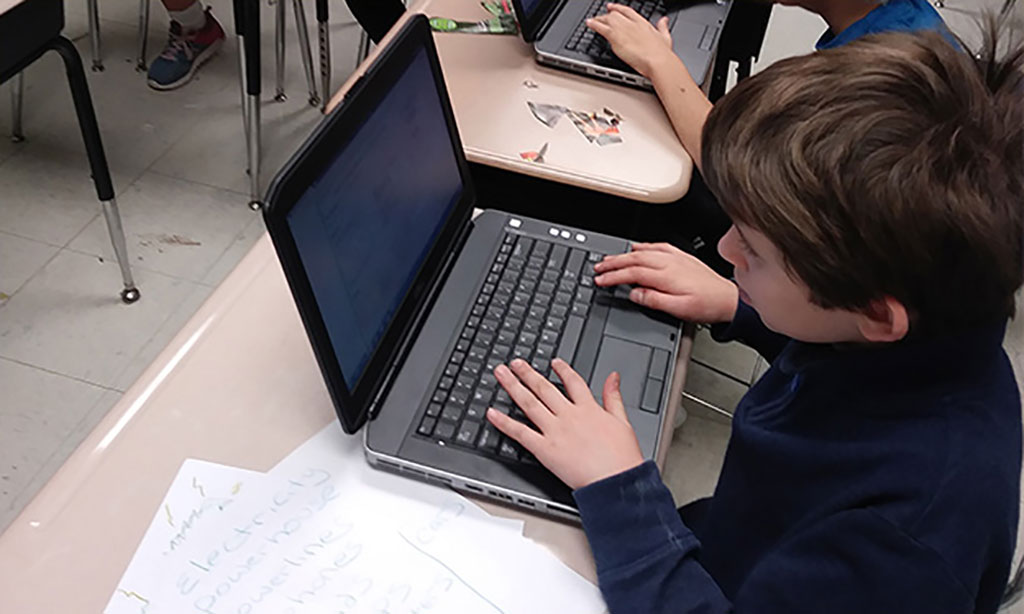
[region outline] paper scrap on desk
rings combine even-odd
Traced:
[[[619,127],[622,121],[622,116],[606,107],[597,112],[590,112],[571,109],[564,106],[528,101],[527,104],[536,119],[550,128],[554,128],[563,115],[568,115],[572,122],[583,136],[590,142],[602,146],[610,144],[621,143],[622,139]]]
[[[549,144],[545,143],[540,149],[539,151],[532,151],[522,152],[519,154],[522,159],[536,163],[544,163],[544,156],[548,149]]]
[[[459,21],[442,17],[433,17],[428,20],[433,31],[478,34],[518,34],[518,27],[514,18],[508,14],[475,22]]]
[[[155,600],[160,588],[156,577],[149,569],[183,565],[188,560],[181,556],[184,548],[204,525],[218,524],[220,516],[239,498],[261,481],[267,479],[263,473],[191,459],[184,462],[159,507],[135,554],[104,611],[107,614],[138,614],[140,610],[155,611],[159,604]]]
[[[371,469],[363,459],[362,438],[344,435],[332,424],[289,455],[265,475],[245,472],[246,480],[228,504],[194,523],[172,559],[161,557],[158,549],[140,547],[124,577],[149,579],[146,594],[123,582],[111,602],[116,608],[107,614],[130,612],[137,614],[311,613],[332,612],[412,614],[429,610],[445,614],[559,614],[570,611],[581,614],[599,614],[606,611],[598,589],[557,560],[550,552],[521,536],[522,522],[493,517],[451,490]],[[175,479],[167,500],[198,496],[197,484],[205,487],[200,502],[226,488],[209,480],[192,482],[196,472],[190,460]],[[159,523],[166,522],[161,508],[143,543],[168,539]]]
[[[608,144],[621,143],[622,139],[618,128],[620,121],[617,116],[610,116],[603,113],[589,113],[578,111],[568,111],[569,117],[578,130],[591,142],[603,146]]]
[[[557,124],[560,118],[569,111],[565,106],[542,103],[535,103],[528,100],[527,104],[536,119],[550,128],[554,128]]]

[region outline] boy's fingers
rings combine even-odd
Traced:
[[[594,31],[603,36],[611,32],[612,28],[608,25],[602,17],[597,17],[586,20],[586,25]]]
[[[598,275],[594,280],[597,285],[602,287],[627,284],[658,288],[663,280],[662,272],[645,266],[631,266],[624,268],[611,271]]]
[[[497,429],[522,445],[528,450],[536,455],[536,451],[543,445],[543,436],[525,424],[509,417],[493,408],[489,408],[487,412],[487,418]]]
[[[621,268],[632,265],[645,265],[654,268],[661,268],[660,265],[664,259],[664,256],[656,252],[646,251],[636,251],[623,254],[619,254],[607,257],[595,264],[595,271],[599,273]]]
[[[629,295],[629,299],[636,304],[652,309],[660,311],[674,311],[678,309],[679,303],[684,297],[665,293],[649,288],[642,287],[632,288]]]
[[[620,390],[620,375],[616,372],[612,372],[605,381],[603,388],[603,397],[605,409],[610,413],[628,423],[628,418],[624,406]]]
[[[551,364],[553,369],[562,381],[570,400],[574,403],[593,398],[587,383],[570,365],[560,358],[555,358]]]
[[[514,372],[504,365],[500,365],[494,369],[495,376],[514,402],[535,425],[542,431],[546,429],[552,417],[552,412],[536,395],[521,382]]]
[[[658,31],[665,36],[671,41],[671,33],[669,29],[669,18],[666,16],[664,16],[658,20],[657,27]]]
[[[566,399],[553,383],[534,369],[522,359],[514,359],[510,365],[513,372],[519,379],[539,400],[547,409],[551,413],[557,414],[563,403],[566,403]]]

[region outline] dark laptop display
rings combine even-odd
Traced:
[[[287,218],[341,368],[347,387],[356,387],[370,358],[393,319],[463,189],[462,182],[425,51],[420,51],[397,81],[391,95],[385,98],[288,214]]]

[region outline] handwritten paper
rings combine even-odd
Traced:
[[[217,518],[255,483],[268,478],[261,473],[188,458],[183,464],[168,491],[127,569],[105,610],[106,614],[135,614],[148,611],[151,599],[157,594],[159,586],[148,570],[168,565],[179,565],[183,559],[180,553],[202,526],[217,523]]]
[[[358,439],[342,435],[334,424],[307,442],[260,479],[248,481],[243,492],[196,524],[170,557],[159,557],[153,548],[139,549],[119,587],[128,593],[133,580],[148,578],[145,607],[107,610],[107,614],[127,612],[228,614],[373,613],[406,614],[420,613],[535,614],[572,612],[598,614],[607,611],[595,586],[575,574],[543,548],[522,537],[522,522],[492,517],[453,491],[368,468]],[[130,603],[130,598],[116,592],[110,604]],[[180,473],[171,489],[189,480]]]

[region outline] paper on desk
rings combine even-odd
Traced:
[[[394,614],[435,611],[443,614],[495,612],[499,614],[562,612],[598,613],[606,611],[597,589],[560,563],[550,553],[522,537],[520,522],[493,518],[452,491],[369,469],[363,458],[359,439],[343,436],[334,424],[299,448],[219,514],[215,521],[197,526],[173,564],[137,555],[128,573],[152,577],[158,591],[137,612],[245,613],[390,612]]]
[[[136,614],[147,611],[151,599],[155,597],[159,587],[149,569],[171,565],[179,565],[185,561],[181,554],[185,546],[202,526],[217,523],[220,515],[250,488],[266,478],[265,474],[188,458],[182,465],[166,494],[117,588],[104,611],[107,614]]]

